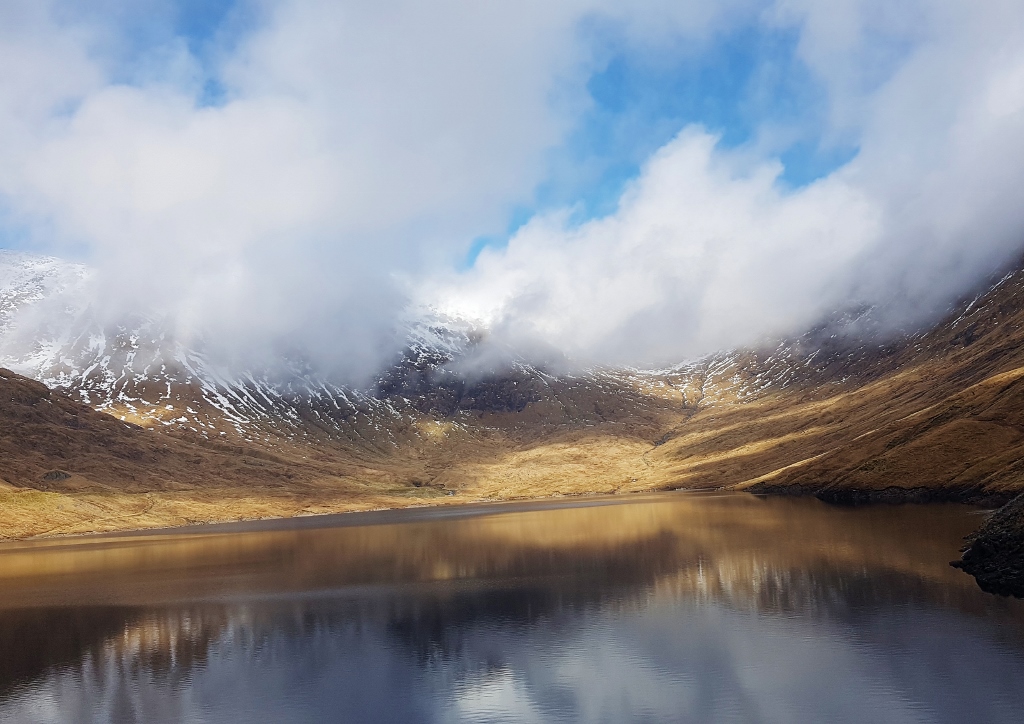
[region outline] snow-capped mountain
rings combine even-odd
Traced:
[[[319,372],[299,355],[278,359],[273,369],[223,364],[208,353],[199,339],[177,339],[169,322],[137,313],[112,317],[96,313],[92,276],[86,267],[52,258],[0,251],[0,365],[64,391],[85,404],[129,422],[207,439],[239,439],[267,443],[283,440],[341,442],[381,453],[423,437],[423,424],[432,421],[462,429],[485,427],[502,415],[519,415],[503,422],[539,434],[545,429],[650,421],[667,411],[687,415],[720,403],[741,403],[781,389],[827,387],[865,380],[882,369],[878,362],[908,345],[885,346],[872,336],[870,307],[834,316],[806,334],[755,350],[725,352],[658,370],[592,368],[557,372],[517,355],[514,350],[487,348],[486,332],[463,320],[423,312],[405,320],[405,350],[363,387],[346,384]]]
[[[457,366],[481,343],[482,333],[462,320],[423,315],[407,321],[405,352],[364,388],[342,384],[316,372],[300,358],[284,360],[273,369],[239,369],[215,363],[197,341],[187,344],[176,338],[162,321],[138,314],[121,316],[115,323],[100,320],[92,305],[89,269],[52,258],[0,251],[0,365],[63,390],[93,408],[143,426],[158,426],[207,437],[240,436],[251,441],[278,438],[343,438],[372,447],[395,445],[415,431],[418,420],[443,418],[457,425],[463,420],[486,413],[520,412],[529,405],[548,411],[547,418],[555,424],[603,420],[603,410],[621,407],[630,390],[656,391],[686,406],[709,401],[714,395],[708,382],[715,381],[715,392],[737,386],[731,376],[732,357],[722,356],[655,372],[635,370],[596,370],[554,375],[510,353],[499,362],[465,373]],[[588,399],[595,394],[609,399],[594,406]]]
[[[92,306],[89,269],[52,258],[0,251],[0,365],[63,390],[96,409],[139,424],[174,427],[207,436],[233,433],[248,438],[260,438],[272,433],[291,435],[311,417],[323,421],[328,428],[359,418],[388,418],[397,412],[373,396],[317,379],[298,366],[288,374],[271,375],[250,370],[230,370],[212,363],[201,348],[180,342],[160,320],[138,315],[124,315],[113,323],[100,319]]]
[[[914,499],[1004,500],[1024,483],[1024,441],[1020,411],[1024,406],[1024,268],[992,282],[977,299],[967,300],[932,329],[885,340],[873,331],[871,308],[836,315],[803,335],[754,350],[730,351],[660,370],[576,369],[554,363],[541,365],[489,343],[486,332],[462,321],[421,314],[408,322],[405,350],[362,388],[331,380],[296,355],[271,369],[240,369],[219,363],[197,342],[175,338],[171,325],[139,315],[105,323],[91,304],[89,271],[54,260],[4,253],[0,364],[35,380],[0,371],[1,491],[44,491],[55,508],[44,518],[30,516],[23,534],[161,525],[421,504],[441,497],[468,500],[726,486],[786,492],[811,492],[831,500]]]

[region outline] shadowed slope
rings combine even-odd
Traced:
[[[0,439],[4,454],[0,529],[5,537],[146,527],[432,503],[675,488],[733,487],[762,492],[809,493],[833,501],[948,499],[1006,501],[1024,487],[1024,274],[1016,271],[929,331],[880,344],[841,331],[864,328],[863,318],[840,319],[771,350],[728,353],[663,371],[595,370],[559,376],[520,361],[468,380],[447,367],[454,357],[419,347],[382,377],[374,393],[308,385],[261,401],[253,380],[232,392],[252,408],[252,424],[232,421],[248,407],[213,407],[188,384],[163,386],[175,394],[174,409],[202,410],[209,428],[189,423],[175,426],[151,417],[149,432],[84,407],[59,392],[4,371],[1,382]],[[96,402],[116,413],[115,399]]]

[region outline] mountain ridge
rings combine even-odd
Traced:
[[[7,420],[0,531],[9,538],[404,506],[561,495],[622,493],[679,488],[732,488],[764,493],[812,494],[834,502],[943,499],[1003,503],[1024,490],[1024,272],[1018,267],[1001,276],[931,329],[887,339],[856,333],[870,327],[870,308],[839,315],[799,337],[760,349],[727,352],[662,370],[597,369],[555,373],[521,359],[462,373],[458,362],[481,340],[479,331],[453,323],[415,328],[403,356],[379,374],[370,389],[344,388],[301,370],[289,379],[251,373],[230,381],[195,350],[188,350],[154,328],[119,328],[99,342],[86,331],[67,335],[68,352],[50,353],[51,367],[35,369],[63,405],[79,404],[78,419],[100,414],[140,456],[119,456],[58,419],[48,420],[54,441],[73,436],[63,457],[51,451],[33,462],[18,451],[25,438],[24,409],[0,410]],[[41,359],[15,349],[17,306],[42,302],[47,285],[34,278],[34,294],[11,289],[0,306],[2,362]],[[0,397],[14,400],[29,381],[4,373]],[[165,352],[181,366],[152,362]],[[104,478],[102,458],[108,452],[113,462]]]

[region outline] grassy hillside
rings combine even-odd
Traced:
[[[90,409],[31,380],[0,370],[0,535],[7,538],[477,500],[686,488],[731,487],[763,492],[814,494],[835,501],[926,499],[1007,500],[1024,488],[1024,272],[1016,272],[927,332],[881,345],[810,336],[773,350],[721,356],[658,375],[611,371],[559,377],[523,372],[487,389],[488,404],[465,409],[432,405],[429,391],[422,393],[420,410],[384,431],[356,418],[344,436],[323,434],[313,424],[303,440],[282,436],[257,442],[227,435],[217,442],[159,428],[144,429]],[[394,394],[413,394],[396,383]]]

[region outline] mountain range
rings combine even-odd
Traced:
[[[487,341],[486,331],[440,315],[408,324],[404,351],[363,386],[346,385],[319,374],[298,356],[270,369],[240,369],[215,363],[198,342],[180,340],[158,320],[135,315],[102,324],[88,302],[89,269],[50,258],[0,251],[0,529],[4,537],[103,531],[425,504],[687,488],[730,488],[765,493],[810,494],[831,502],[953,500],[1002,505],[1024,490],[1024,268],[1000,274],[929,329],[883,334],[872,322],[872,309],[844,310],[799,336],[753,349],[727,351],[660,370],[544,366],[508,352],[485,365],[465,365]]]

